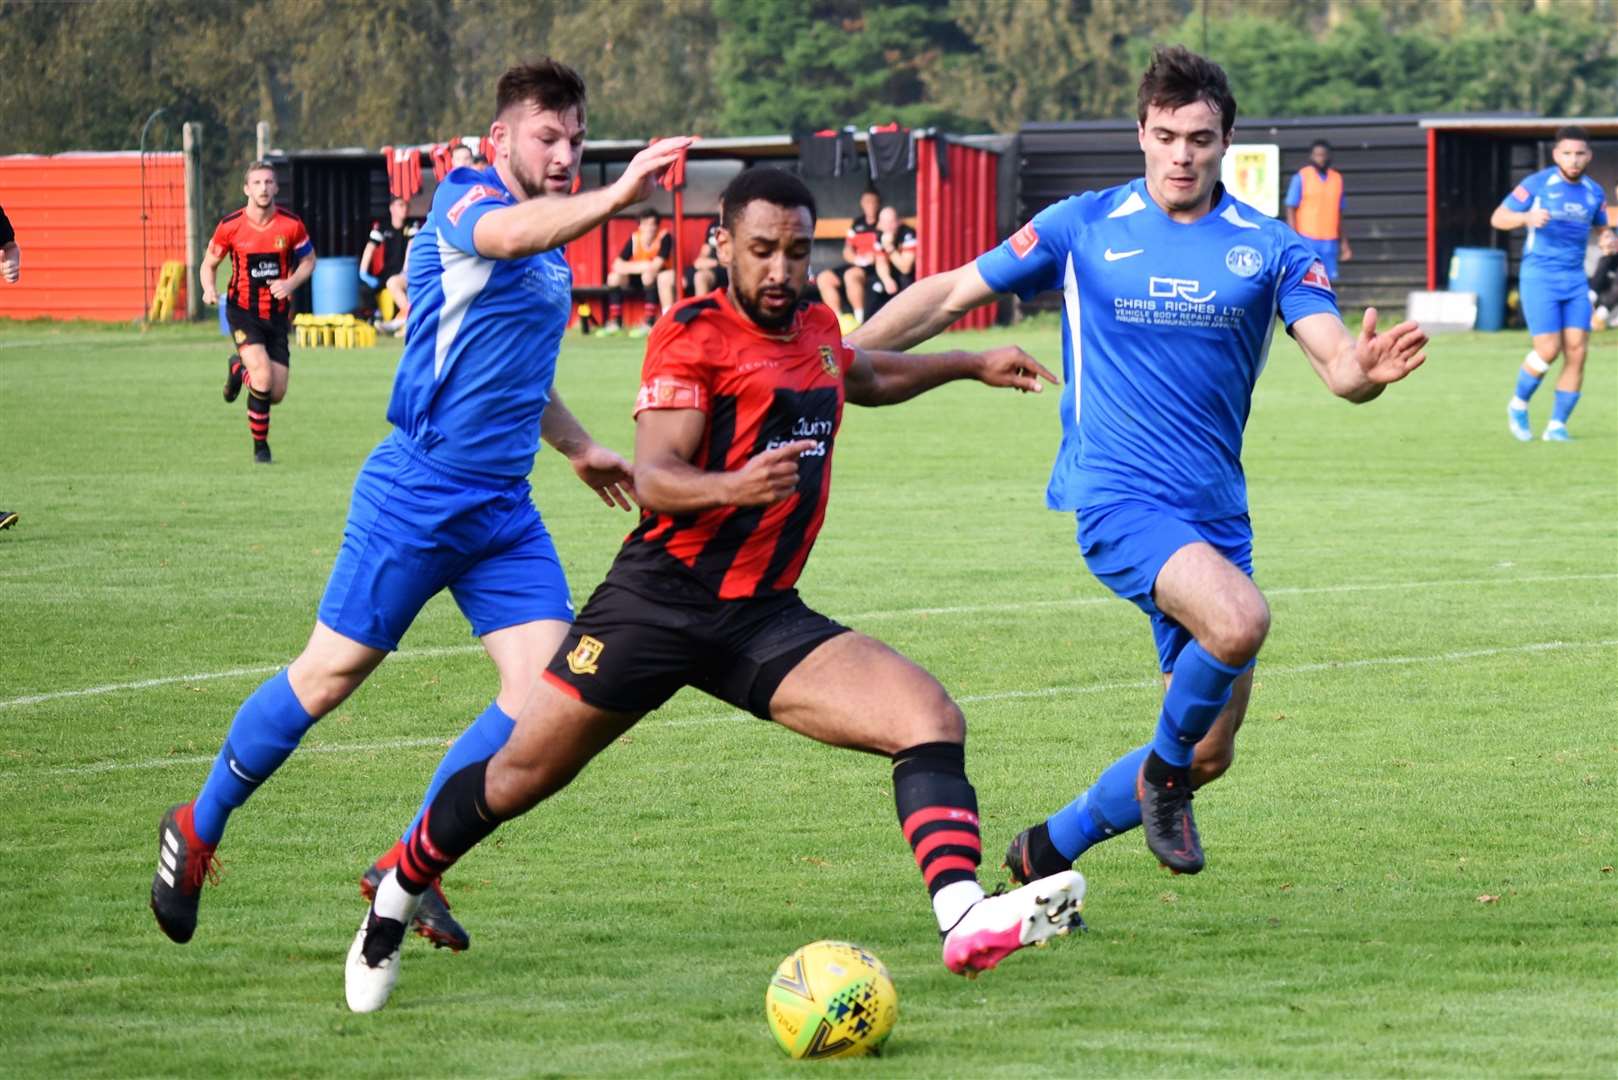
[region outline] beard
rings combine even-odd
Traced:
[[[522,190],[523,198],[528,199],[540,197],[546,193],[543,178],[535,179],[526,169],[514,153],[509,159],[509,163],[513,178]]]
[[[772,332],[780,332],[789,328],[795,317],[802,294],[801,290],[793,290],[788,287],[782,287],[790,296],[790,302],[779,315],[770,315],[763,311],[756,295],[748,295],[733,285],[731,293],[736,303],[751,320],[762,329]]]

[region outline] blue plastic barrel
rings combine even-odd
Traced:
[[[1507,266],[1506,252],[1500,249],[1468,247],[1454,249],[1449,269],[1448,289],[1475,293],[1478,297],[1477,317],[1474,329],[1485,331],[1500,331],[1504,325]]]
[[[337,315],[352,314],[359,306],[360,300],[358,268],[358,257],[335,257],[321,256],[316,263],[311,283],[313,315]]]

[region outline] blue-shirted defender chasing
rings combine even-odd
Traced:
[[[1426,337],[1413,322],[1379,334],[1372,308],[1357,339],[1344,327],[1324,268],[1290,228],[1231,197],[1219,182],[1220,161],[1231,141],[1236,104],[1220,67],[1180,47],[1156,50],[1139,89],[1137,122],[1146,175],[1120,187],[1077,195],[1047,208],[1001,245],[963,267],[917,282],[849,338],[860,348],[902,349],[935,335],[964,313],[1005,293],[1063,292],[1062,441],[1045,499],[1052,509],[1076,512],[1082,557],[1099,580],[1149,615],[1167,688],[1153,741],[1121,757],[1077,800],[1011,841],[1006,866],[1022,883],[1068,867],[1088,846],[1144,823],[1148,848],[1164,865],[1183,874],[1201,871],[1205,859],[1190,809],[1191,791],[1226,771],[1251,688],[1253,664],[1270,626],[1269,607],[1251,579],[1251,533],[1240,453],[1253,387],[1264,363],[1278,314],[1330,391],[1353,402],[1369,401],[1423,363]]]
[[[511,68],[500,79],[490,137],[497,150],[492,167],[454,169],[437,188],[429,218],[409,250],[409,292],[414,301],[387,416],[394,429],[370,455],[356,478],[346,530],[308,643],[295,661],[257,688],[241,705],[203,788],[193,801],[170,808],[159,823],[159,859],[150,904],[164,933],[181,944],[194,934],[201,885],[214,874],[214,853],[229,816],[284,762],[313,723],[344,701],[386,657],[430,598],[448,588],[499,672],[499,695],[448,750],[422,805],[427,807],[445,779],[502,747],[518,710],[567,631],[574,611],[556,550],[532,500],[527,478],[542,439],[560,452],[606,505],[630,509],[631,468],[620,455],[594,442],[552,389],[559,345],[569,318],[572,279],[562,246],[649,195],[655,181],[692,140],[663,139],[636,156],[615,184],[573,196],[585,131],[586,85],[573,69],[549,59]],[[470,943],[436,888],[415,918],[418,931],[457,951]],[[398,846],[365,873],[361,886],[374,887],[397,857]]]

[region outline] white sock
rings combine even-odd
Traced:
[[[865,319],[865,313],[863,308],[856,308],[853,312],[856,322],[863,323]]]
[[[1565,422],[1553,419],[1548,422],[1546,430],[1563,429],[1566,427]]]
[[[1513,410],[1522,411],[1526,411],[1529,407],[1529,403],[1520,397],[1514,396],[1509,403],[1508,407]]]
[[[399,882],[396,870],[390,870],[378,887],[373,906],[378,917],[391,919],[408,924],[413,917],[420,903],[420,896],[408,893]]]
[[[943,887],[932,898],[932,904],[941,931],[947,931],[956,925],[969,909],[986,895],[976,880],[953,882]]]

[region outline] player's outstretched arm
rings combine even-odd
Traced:
[[[642,507],[655,513],[679,514],[697,512],[724,506],[765,506],[788,498],[798,487],[798,456],[819,446],[817,440],[805,439],[770,447],[751,458],[740,470],[704,471],[691,463],[702,442],[708,417],[698,409],[646,409],[637,416],[635,480],[636,495]]]
[[[994,299],[994,295],[973,260],[953,270],[921,279],[901,292],[847,339],[850,345],[863,349],[902,351],[935,336],[968,312]]]
[[[554,249],[580,236],[618,212],[649,197],[658,178],[696,140],[691,136],[662,139],[638,153],[613,185],[567,197],[539,197],[486,213],[477,221],[472,239],[479,255],[493,259],[512,259]]]
[[[1059,378],[1017,346],[1006,346],[979,353],[959,352],[915,355],[888,351],[856,349],[854,361],[845,378],[846,401],[853,404],[873,407],[900,403],[945,383],[960,379],[975,379],[990,386],[1012,388],[1024,392],[1042,392],[1041,378],[1054,385],[1059,385]]]
[[[1320,312],[1299,318],[1291,327],[1293,335],[1323,382],[1336,395],[1355,403],[1367,402],[1379,396],[1386,385],[1401,380],[1424,362],[1428,337],[1415,322],[1406,321],[1382,333],[1376,332],[1377,310],[1369,307],[1365,312],[1360,334],[1356,339],[1334,313]]]
[[[554,388],[541,420],[541,436],[547,444],[565,456],[582,482],[592,489],[608,507],[617,506],[627,511],[633,508],[633,473],[631,465],[617,453],[595,441],[566,406]]]

